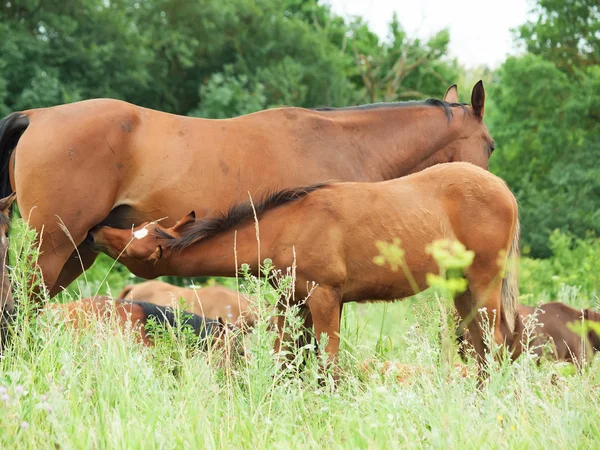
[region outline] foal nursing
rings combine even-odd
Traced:
[[[502,179],[466,162],[439,165],[402,178],[376,183],[341,183],[283,190],[254,203],[260,230],[260,259],[271,258],[277,268],[291,267],[296,260],[295,299],[303,299],[308,295],[313,281],[318,284],[307,299],[306,305],[318,338],[325,332],[328,337],[326,350],[332,358],[338,353],[341,307],[347,302],[402,299],[414,294],[411,284],[402,272],[377,265],[372,261],[378,253],[375,243],[400,238],[405,252],[405,261],[420,289],[427,289],[426,274],[439,272],[436,263],[425,251],[427,245],[436,239],[453,239],[461,242],[475,254],[472,265],[464,272],[469,288],[455,299],[456,308],[463,319],[484,306],[492,314],[494,340],[499,344],[506,342],[510,347],[515,340],[516,306],[518,294],[517,278],[511,257],[503,280],[507,257],[518,255],[519,229],[517,202]],[[189,276],[235,276],[238,265],[248,263],[256,274],[258,254],[253,208],[249,203],[233,206],[225,215],[197,220],[192,213],[167,230],[156,223],[146,223],[132,230],[101,227],[92,230],[89,237],[95,249],[123,261],[139,276],[150,278],[162,275]],[[479,356],[485,353],[481,314],[474,314],[475,318],[467,324]]]

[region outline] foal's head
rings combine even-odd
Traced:
[[[96,227],[89,232],[88,240],[94,250],[98,252],[103,252],[125,264],[131,263],[135,267],[141,264],[155,263],[162,258],[168,250],[161,244],[163,237],[179,237],[180,232],[188,225],[195,221],[195,213],[192,212],[180,220],[172,227],[167,229],[161,226],[156,222],[146,222],[132,229],[119,229],[106,226]]]
[[[10,207],[16,198],[16,193],[13,193],[7,197],[0,200],[0,254],[3,262],[2,277],[0,291],[0,349],[4,348],[7,342],[8,336],[8,326],[14,314],[14,300],[12,294],[12,289],[8,273],[7,264],[8,250],[9,246],[8,233],[10,222],[9,217]]]

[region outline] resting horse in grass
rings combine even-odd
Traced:
[[[369,182],[397,178],[442,162],[468,161],[486,169],[494,144],[483,121],[485,94],[480,81],[472,90],[471,107],[458,103],[456,86],[452,86],[442,100],[369,105],[337,109],[277,108],[230,119],[214,120],[177,116],[110,99],[87,100],[54,107],[15,112],[0,121],[0,196],[17,190],[20,213],[41,236],[41,254],[38,260],[45,284],[51,295],[55,295],[92,264],[96,256],[85,241],[88,231],[99,224],[126,229],[144,222],[170,217],[164,224],[171,227],[176,219],[194,209],[201,218],[225,212],[229,206],[266,190],[277,190],[332,180]]]
[[[251,301],[243,294],[223,286],[209,286],[199,289],[186,288],[177,286],[161,281],[154,280],[135,284],[131,284],[124,287],[118,298],[129,300],[140,300],[162,306],[170,306],[179,305],[180,299],[184,300],[187,310],[199,316],[214,319],[221,319],[242,328],[253,327],[256,321],[255,315],[251,310]]]
[[[181,220],[172,229],[166,229],[155,222],[130,230],[100,227],[90,232],[90,245],[114,258],[136,262],[137,275],[148,278],[164,275],[191,276],[234,276],[238,265],[247,262],[256,273],[258,259],[271,258],[276,267],[285,268],[297,263],[295,291],[297,301],[308,295],[313,281],[319,285],[309,294],[306,305],[311,313],[317,339],[324,333],[328,336],[326,351],[332,356],[338,354],[341,308],[345,302],[404,298],[415,294],[406,275],[374,263],[373,258],[377,255],[376,240],[390,241],[400,237],[405,253],[405,261],[420,289],[426,288],[426,274],[438,272],[435,261],[426,251],[426,244],[438,239],[456,239],[474,253],[474,261],[465,274],[469,289],[454,301],[463,320],[482,306],[497,313],[491,318],[495,342],[513,344],[518,292],[516,268],[511,257],[506,278],[502,279],[507,257],[518,255],[519,231],[517,202],[505,183],[499,178],[467,162],[439,165],[403,178],[377,183],[348,183],[316,185],[280,191],[256,203],[255,208],[260,228],[260,255],[257,248],[253,208],[247,203],[235,206],[226,214],[212,219],[197,220],[191,215]],[[478,354],[482,357],[485,352],[480,315],[475,313],[468,325]]]
[[[178,327],[178,322],[176,309],[147,302],[136,302],[120,299],[114,300],[104,296],[96,296],[62,304],[48,304],[47,308],[53,311],[58,311],[69,325],[77,329],[85,328],[95,321],[114,318],[118,326],[122,328],[129,327],[134,330],[141,343],[147,346],[154,346],[154,340],[148,332],[147,327],[149,320],[153,319],[157,326]],[[199,344],[206,349],[210,344],[222,349],[235,328],[230,325],[226,325],[222,320],[207,319],[190,312],[183,314],[180,322],[181,326],[189,325],[198,339]]]
[[[536,321],[531,326],[531,336],[528,345],[539,358],[548,356],[552,359],[570,362],[580,365],[585,361],[591,361],[595,353],[600,351],[600,336],[595,330],[591,329],[582,336],[569,328],[567,324],[578,324],[582,326],[582,322],[593,322],[600,325],[600,313],[588,308],[583,310],[573,308],[560,302],[550,302],[536,307],[519,304],[517,310],[523,321],[525,327],[535,317]],[[460,344],[461,357],[465,358],[472,348],[472,340],[468,330],[464,329],[458,336]],[[545,355],[546,344],[550,344],[551,354]]]

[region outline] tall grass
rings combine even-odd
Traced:
[[[392,304],[351,304],[344,308],[341,354],[341,380],[337,389],[323,376],[313,352],[305,350],[306,363],[303,370],[281,368],[272,352],[273,334],[267,328],[269,309],[261,310],[263,321],[246,341],[250,357],[237,363],[230,369],[217,367],[211,354],[187,351],[179,341],[146,349],[135,342],[131,333],[102,322],[77,332],[63,326],[52,314],[44,313],[34,320],[26,313],[31,301],[26,279],[33,273],[28,256],[35,256],[30,236],[22,230],[11,235],[13,277],[20,308],[15,344],[0,361],[0,448],[123,449],[244,448],[596,448],[600,439],[599,358],[582,373],[575,373],[568,365],[556,363],[537,365],[527,355],[511,365],[494,363],[488,383],[478,390],[472,362],[465,377],[449,365],[440,365],[439,329],[443,321],[439,297],[428,291],[404,302]],[[261,278],[243,277],[243,289],[255,294],[259,291],[266,305],[289,287],[285,272],[277,293]],[[385,359],[421,365],[427,370],[399,381],[400,368],[381,373]],[[93,289],[107,289],[98,282],[107,276],[97,267],[86,276]],[[107,278],[116,292],[124,280],[112,275]],[[558,300],[572,301],[568,289],[557,290]],[[372,360],[366,369],[360,363]]]

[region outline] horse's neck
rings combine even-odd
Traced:
[[[371,110],[358,110],[340,111],[331,116],[332,120],[340,125],[346,131],[345,136],[352,141],[344,151],[354,153],[362,162],[371,181],[398,178],[450,160],[449,156],[442,151],[448,144],[460,137],[459,115],[449,122],[443,109],[432,106],[404,106],[406,107],[375,108]]]

